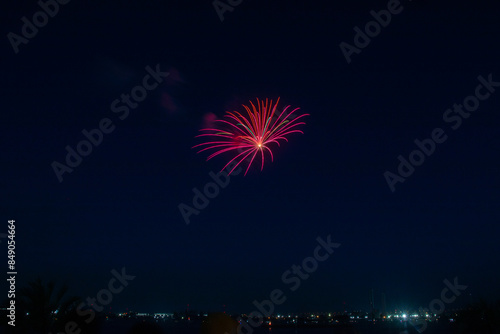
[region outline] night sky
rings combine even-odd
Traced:
[[[108,285],[113,268],[136,277],[105,308],[114,311],[169,312],[192,309],[245,313],[254,310],[253,300],[269,299],[270,291],[281,288],[287,300],[275,309],[279,312],[368,310],[370,289],[374,291],[376,308],[381,308],[381,294],[385,292],[388,309],[428,306],[455,277],[468,288],[449,307],[457,307],[480,298],[497,299],[500,295],[500,172],[498,125],[500,121],[500,60],[498,8],[488,1],[458,1],[443,3],[415,0],[389,4],[398,13],[363,47],[345,57],[339,44],[355,46],[355,26],[365,32],[365,25],[375,18],[369,13],[387,10],[389,1],[308,2],[244,0],[224,13],[222,22],[211,1],[103,1],[96,4],[74,0],[64,5],[26,42],[13,46],[8,33],[22,36],[23,16],[33,22],[33,14],[42,9],[36,1],[8,1],[1,2],[2,56],[1,141],[1,233],[6,233],[8,219],[16,219],[17,287],[39,277],[70,285],[70,294],[91,298]],[[186,224],[178,205],[193,205],[193,188],[202,189],[229,159],[225,156],[206,161],[207,154],[199,154],[191,147],[201,142],[195,136],[212,113],[219,118],[258,97],[274,99],[308,114],[302,134],[291,135],[264,167],[253,166],[246,175],[232,175],[227,186]],[[53,168],[54,161],[66,165],[67,145],[74,149],[85,137],[81,131],[97,129],[104,118],[114,127],[81,163],[59,180]],[[281,275],[313,254],[319,238],[328,239],[341,245],[293,292]],[[385,175],[398,175],[399,155],[406,160],[416,148],[415,140],[427,141],[437,127],[443,132],[431,155],[391,191]],[[112,111],[111,103],[142,83],[148,68],[170,73],[127,114]],[[482,96],[476,111],[453,112],[453,105],[479,101],[475,94]],[[6,238],[0,247],[6,255]]]

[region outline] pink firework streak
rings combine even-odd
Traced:
[[[211,137],[214,139],[207,142],[193,146],[193,148],[198,147],[204,147],[198,153],[209,150],[215,150],[212,154],[208,156],[207,161],[220,154],[228,152],[234,153],[241,152],[235,156],[223,167],[221,171],[234,161],[236,164],[229,173],[229,176],[247,157],[252,156],[244,175],[246,175],[249,169],[259,152],[261,156],[261,172],[264,165],[265,152],[269,153],[273,162],[273,153],[269,146],[274,143],[280,146],[279,140],[289,141],[285,137],[293,133],[302,133],[297,127],[306,123],[298,121],[303,117],[308,116],[308,114],[302,114],[290,120],[288,117],[300,108],[296,108],[287,114],[288,106],[277,116],[276,110],[279,101],[279,97],[273,107],[273,101],[262,101],[257,98],[257,107],[250,101],[251,108],[243,104],[247,114],[246,117],[237,111],[225,113],[226,119],[218,120],[214,120],[214,128],[204,128],[199,131],[206,132],[195,137]],[[220,127],[216,126],[220,123]]]

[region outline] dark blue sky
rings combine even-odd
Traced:
[[[498,9],[486,1],[437,4],[426,1],[402,1],[403,10],[348,63],[338,45],[342,42],[353,44],[356,26],[362,28],[373,19],[369,11],[387,9],[387,2],[354,1],[350,4],[244,0],[220,21],[211,1],[110,1],[94,4],[74,0],[60,7],[58,13],[15,53],[7,36],[2,41],[1,160],[2,171],[1,214],[5,233],[8,219],[16,219],[18,286],[38,276],[70,284],[71,292],[86,298],[107,287],[112,268],[137,276],[109,305],[113,310],[170,311],[191,308],[208,310],[253,311],[252,300],[268,299],[272,289],[282,289],[288,298],[277,311],[341,310],[343,306],[368,309],[369,290],[374,289],[377,304],[383,291],[389,308],[426,307],[454,277],[469,287],[450,308],[480,298],[500,297],[499,207],[500,171],[498,125],[500,121],[500,87],[494,92],[455,130],[442,118],[445,111],[474,93],[480,76],[500,82]],[[181,203],[191,204],[194,187],[201,189],[210,179],[209,173],[223,167],[225,158],[205,161],[206,155],[194,153],[195,137],[208,112],[221,117],[227,109],[239,108],[250,99],[281,96],[281,103],[308,113],[303,135],[296,135],[276,152],[273,164],[237,176],[186,226],[177,206]],[[50,164],[65,161],[67,144],[74,148],[83,139],[82,130],[96,128],[102,118],[110,118],[116,127],[60,184]],[[383,175],[387,171],[397,173],[399,155],[407,158],[416,147],[413,140],[430,138],[433,128],[443,128],[448,138],[392,193]],[[281,274],[313,253],[319,236],[342,244],[294,293],[281,281]],[[110,109],[111,102],[143,82],[147,66],[156,67],[171,74],[122,120]],[[21,33],[23,15],[30,19],[41,7],[34,1],[6,1],[0,11],[3,36]]]

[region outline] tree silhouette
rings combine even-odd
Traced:
[[[71,297],[63,301],[63,298],[69,288],[65,284],[55,293],[55,282],[51,281],[45,287],[39,277],[37,280],[28,284],[28,286],[20,290],[20,296],[18,300],[19,309],[25,311],[23,312],[26,316],[24,320],[29,329],[33,329],[42,333],[47,333],[55,328],[56,323],[59,318],[69,311],[69,308],[80,299],[76,297]]]
[[[201,334],[238,334],[238,322],[227,314],[219,312],[214,313],[210,313],[206,319],[202,322],[200,330]]]
[[[16,296],[16,327],[8,326],[10,332],[15,333],[25,333],[48,334],[65,333],[65,326],[70,321],[74,321],[82,330],[79,334],[90,333],[95,333],[95,329],[98,324],[98,320],[91,325],[84,323],[83,318],[78,316],[76,312],[76,307],[81,302],[81,298],[73,296],[69,297],[65,297],[69,287],[65,284],[56,290],[56,285],[54,281],[50,281],[45,286],[40,277],[34,281],[28,283],[28,286],[20,289]],[[3,303],[6,307],[9,301]]]

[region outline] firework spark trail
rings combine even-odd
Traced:
[[[308,114],[303,114],[291,120],[287,118],[301,108],[294,108],[290,113],[286,114],[286,112],[290,106],[285,107],[276,119],[272,122],[273,117],[275,117],[277,107],[279,102],[279,97],[273,107],[273,101],[266,98],[265,102],[257,98],[257,107],[250,101],[251,108],[245,105],[243,105],[248,117],[237,111],[227,112],[225,116],[228,119],[216,120],[221,126],[220,129],[216,126],[199,130],[207,133],[201,134],[195,137],[215,137],[214,139],[194,146],[202,148],[197,153],[209,150],[216,150],[208,156],[207,161],[221,154],[238,150],[240,153],[233,157],[222,169],[223,170],[234,161],[237,161],[236,165],[230,170],[229,175],[248,157],[252,155],[250,162],[249,162],[244,175],[246,175],[249,169],[260,150],[261,159],[261,171],[263,170],[265,157],[264,151],[269,152],[272,162],[274,159],[273,151],[268,147],[270,143],[275,143],[280,146],[279,139],[288,142],[287,136],[293,133],[304,133],[295,127],[306,124],[303,122],[296,122],[303,117],[308,116]]]

